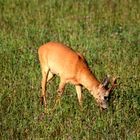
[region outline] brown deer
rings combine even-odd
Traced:
[[[60,43],[50,42],[48,43],[43,45],[38,49],[39,59],[41,67],[42,75],[42,90],[41,101],[44,105],[46,112],[46,83],[52,78],[54,74],[60,76],[60,82],[59,87],[57,91],[59,96],[63,94],[66,83],[70,83],[75,85],[79,103],[82,108],[82,96],[81,87],[83,86],[89,90],[91,94],[92,95],[93,95],[98,104],[101,108],[105,109],[108,107],[107,102],[107,97],[108,97],[111,90],[113,90],[116,85],[115,83],[116,79],[114,79],[111,87],[107,90],[106,91],[105,87],[109,82],[109,78],[106,78],[103,83],[100,83],[95,76],[90,70],[87,64],[85,59],[81,54],[74,51],[70,48]]]

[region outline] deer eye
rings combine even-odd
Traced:
[[[104,96],[104,100],[108,100],[108,97],[106,96]]]

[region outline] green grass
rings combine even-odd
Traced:
[[[63,139],[69,140],[73,139],[80,140],[130,140],[140,140],[140,7],[140,1],[136,0],[81,0],[39,0],[0,0],[0,75],[0,139],[4,140],[27,139]],[[107,74],[114,76],[119,76],[118,85],[117,89],[113,93],[109,102],[110,106],[106,112],[100,111],[92,97],[87,90],[83,89],[84,102],[83,103],[84,110],[81,113],[80,111],[74,87],[73,85],[67,85],[64,95],[61,100],[61,103],[53,113],[52,111],[60,78],[56,78],[48,84],[47,89],[48,92],[47,97],[48,113],[43,121],[39,121],[38,119],[42,111],[40,107],[39,99],[41,92],[41,72],[38,59],[37,51],[39,46],[49,41],[53,41],[62,42],[68,45],[75,50],[81,52],[86,58],[91,69],[100,81]]]

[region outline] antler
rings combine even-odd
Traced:
[[[107,97],[114,89],[115,87],[116,89],[117,83],[116,85],[116,81],[118,78],[117,77],[113,77],[113,80],[110,88],[107,90],[106,95]]]
[[[108,90],[110,92],[112,92],[117,85],[116,83],[117,77],[113,77],[112,85],[111,86]]]

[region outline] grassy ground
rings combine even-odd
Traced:
[[[77,0],[4,0],[0,0],[0,87],[0,139],[4,140],[27,139],[44,139],[89,140],[140,140],[140,52],[140,1],[136,0]],[[37,53],[38,47],[49,41],[55,41],[62,42],[70,46],[74,49],[82,53],[86,58],[91,69],[95,74],[99,80],[103,80],[104,75],[109,74],[113,76],[119,76],[118,87],[111,96],[109,109],[105,112],[101,112],[97,106],[94,100],[87,90],[83,88],[84,103],[83,101],[84,111],[80,112],[74,86],[68,85],[65,90],[65,93],[61,100],[61,103],[53,113],[52,110],[56,96],[56,92],[60,78],[55,78],[48,86],[48,92],[47,96],[48,102],[48,113],[43,121],[37,120],[42,111],[40,107],[39,100],[41,89],[41,73]]]

